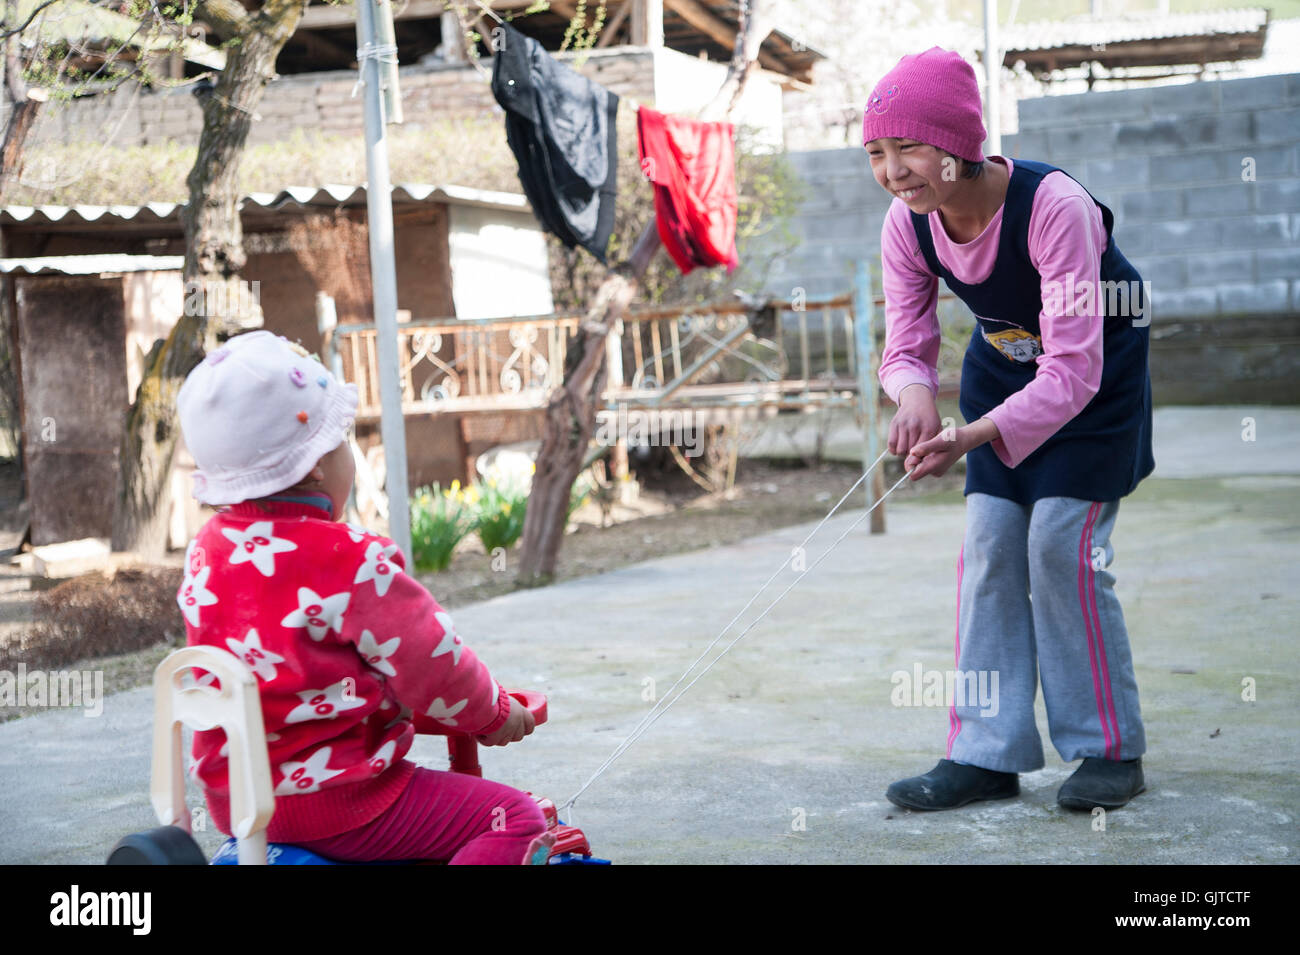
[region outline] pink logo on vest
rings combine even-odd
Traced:
[[[884,114],[888,109],[892,101],[899,93],[899,89],[897,85],[893,85],[882,93],[874,93],[868,102],[867,109],[878,114]]]

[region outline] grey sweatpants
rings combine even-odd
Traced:
[[[1090,757],[1131,760],[1145,753],[1145,738],[1128,638],[1112,575],[1105,570],[1114,558],[1109,539],[1118,513],[1118,501],[1101,503],[1062,497],[1040,499],[1032,507],[985,494],[969,494],[967,500],[967,527],[958,567],[958,618],[956,657],[959,674],[981,673],[986,686],[997,686],[996,705],[958,694],[950,711],[947,756],[954,761],[1005,772],[1029,772],[1046,765],[1033,711],[1037,679],[1041,675],[1051,740],[1065,762]]]

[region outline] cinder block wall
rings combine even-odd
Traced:
[[[1151,284],[1156,319],[1220,318],[1300,313],[1300,74],[1294,74],[1030,100],[1020,103],[1020,135],[1010,138],[1010,155],[1042,159],[1068,170],[1116,213],[1116,242]]]
[[[787,157],[805,184],[808,196],[790,224],[798,246],[774,265],[764,290],[775,296],[790,298],[792,288],[804,288],[809,301],[840,295],[853,289],[855,262],[864,259],[872,264],[879,285],[880,233],[884,217],[892,198],[875,182],[865,150],[859,147],[787,153]]]
[[[1258,401],[1300,403],[1300,218],[1300,73],[1025,100],[1019,103],[1020,134],[1004,138],[1003,153],[1052,163],[1070,172],[1116,214],[1115,241],[1152,286],[1152,371],[1157,400],[1168,402]],[[803,243],[769,274],[767,291],[785,296],[793,286],[806,288],[810,297],[842,293],[852,287],[853,259],[864,257],[879,267],[879,232],[890,198],[873,180],[865,152],[854,148],[789,154],[812,193],[792,224]]]

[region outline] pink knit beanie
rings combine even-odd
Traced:
[[[894,68],[877,83],[864,111],[863,144],[881,138],[913,139],[939,148],[971,162],[983,161],[982,146],[987,134],[982,121],[981,98],[973,69],[959,54],[933,47],[923,53],[904,56]]]

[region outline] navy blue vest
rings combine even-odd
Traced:
[[[1108,242],[1100,264],[1103,287],[1096,289],[1106,313],[1103,335],[1103,368],[1099,391],[1078,414],[1014,469],[1004,466],[988,443],[968,453],[965,494],[984,493],[1028,504],[1044,497],[1062,496],[1093,501],[1113,501],[1130,493],[1153,469],[1151,392],[1148,365],[1148,328],[1150,313],[1139,274],[1117,248],[1112,238],[1113,214],[1099,201]],[[973,286],[961,282],[938,262],[927,216],[910,214],[926,264],[975,314],[977,321],[965,355],[961,374],[960,411],[968,423],[979,419],[1034,379],[1037,369],[1035,354],[1041,353],[1039,317],[1044,305],[1041,278],[1028,256],[1028,227],[1036,191],[1044,176],[1058,169],[1043,163],[1015,160],[1004,204],[997,259],[989,279]]]

